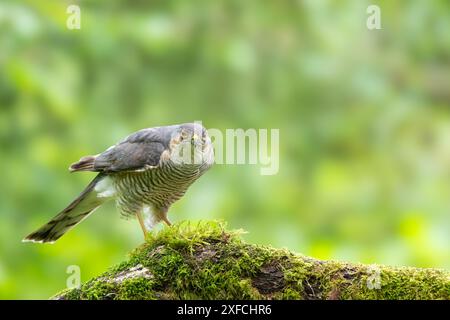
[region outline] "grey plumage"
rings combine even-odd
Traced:
[[[168,225],[167,212],[171,205],[185,194],[189,186],[199,178],[214,162],[212,144],[205,128],[198,124],[186,124],[144,129],[130,135],[117,144],[98,155],[84,157],[70,167],[70,171],[89,171],[100,172],[97,176],[80,195],[65,209],[48,223],[25,238],[24,241],[45,242],[53,242],[64,234],[106,201],[114,199],[122,214],[127,217],[137,215],[140,219],[142,212],[149,214],[145,223],[148,229],[163,219]]]

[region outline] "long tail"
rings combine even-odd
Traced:
[[[94,178],[81,194],[62,211],[46,224],[37,230],[25,237],[22,241],[25,242],[48,242],[53,243],[68,231],[87,217],[96,209],[106,201],[110,199],[110,193],[106,196],[105,192],[102,193],[97,186],[101,186],[105,184],[99,182],[110,179],[101,173]]]

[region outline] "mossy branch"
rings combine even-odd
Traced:
[[[240,231],[227,231],[221,222],[204,222],[196,224],[182,223],[163,230],[147,239],[146,243],[133,251],[128,260],[84,284],[78,289],[68,289],[56,295],[53,299],[450,299],[450,273],[444,270],[357,264],[334,261],[323,261],[292,253],[286,250],[248,244],[242,241],[239,236]]]

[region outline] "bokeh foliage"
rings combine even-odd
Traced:
[[[137,222],[121,220],[112,204],[101,209],[54,245],[21,244],[21,238],[48,220],[78,194],[94,174],[69,174],[66,168],[82,156],[100,152],[126,135],[140,128],[199,120],[208,128],[280,128],[280,172],[273,176],[260,176],[258,166],[219,165],[208,172],[171,211],[171,220],[225,219],[231,227],[249,230],[246,241],[286,248],[319,258],[413,266],[450,268],[450,36],[450,3],[446,1],[287,1],[228,0],[200,1],[56,1],[7,1],[0,2],[0,161],[2,168],[0,187],[0,298],[45,298],[65,287],[67,265],[80,265],[83,282],[121,260],[127,252],[143,241]],[[369,31],[366,27],[366,7],[373,2],[381,6],[383,30]],[[81,6],[81,30],[66,29],[67,6],[73,3]]]

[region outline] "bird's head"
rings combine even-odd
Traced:
[[[212,145],[206,129],[202,125],[195,123],[179,125],[172,134],[169,146],[171,155],[171,160],[178,164],[201,164],[208,160],[209,162],[212,154]]]

